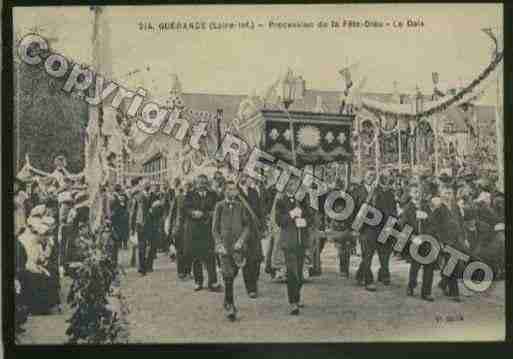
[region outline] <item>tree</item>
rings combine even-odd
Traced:
[[[69,169],[73,172],[81,172],[83,165],[83,152],[84,146],[81,136],[82,128],[87,119],[88,113],[87,104],[81,99],[73,97],[61,90],[64,80],[51,78],[41,66],[32,66],[16,60],[14,66],[14,87],[15,95],[14,104],[15,136],[18,148],[13,152],[20,157],[14,161],[24,159],[26,153],[29,153],[33,165],[37,168],[47,171],[53,170],[52,165],[54,156],[63,155],[67,158]]]

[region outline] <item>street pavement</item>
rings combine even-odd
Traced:
[[[337,275],[336,250],[332,244],[328,243],[322,255],[323,276],[310,278],[303,288],[304,307],[299,316],[289,316],[285,284],[272,282],[267,274],[262,271],[259,283],[259,298],[250,299],[245,291],[241,274],[237,278],[235,284],[235,299],[239,312],[238,318],[234,323],[225,320],[222,306],[224,293],[215,293],[204,290],[195,293],[192,280],[178,281],[176,274],[176,267],[165,254],[159,254],[154,272],[144,277],[139,277],[135,269],[129,267],[130,251],[121,251],[121,262],[125,270],[120,287],[130,311],[127,317],[128,325],[128,339],[130,343],[208,343],[293,342],[437,341],[492,340],[503,340],[505,335],[505,315],[504,282],[495,283],[491,289],[484,293],[472,293],[461,288],[464,294],[462,303],[455,303],[444,297],[438,288],[433,288],[435,302],[431,303],[421,300],[418,294],[413,298],[405,296],[409,264],[396,258],[391,259],[392,284],[386,287],[381,284],[377,284],[377,292],[369,292],[355,284],[354,277],[360,258],[354,255],[351,260],[351,279],[343,278]],[[21,338],[21,343],[32,344],[65,343],[66,320],[71,314],[65,305],[64,314],[31,317],[25,327],[27,331]],[[65,283],[62,295],[64,300],[69,283]],[[373,266],[375,274],[379,266],[376,257]]]

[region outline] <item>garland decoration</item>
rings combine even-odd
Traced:
[[[428,117],[446,110],[453,105],[462,100],[466,96],[472,93],[475,88],[492,73],[503,59],[503,52],[497,52],[495,55],[490,64],[483,70],[479,76],[475,79],[466,87],[460,90],[457,94],[446,100],[437,104],[426,110],[415,114],[413,113],[388,110],[379,107],[373,104],[374,101],[370,101],[365,99],[362,100],[362,107],[366,110],[371,112],[378,116],[390,116],[404,118],[409,120],[424,117]]]
[[[52,174],[38,169],[32,166],[29,159],[29,155],[26,153],[25,160],[25,164],[22,168],[17,175],[17,178],[22,181],[29,181],[34,177],[34,175],[46,178],[54,176]],[[84,170],[82,172],[75,174],[70,173],[66,177],[72,180],[80,179],[85,176]]]

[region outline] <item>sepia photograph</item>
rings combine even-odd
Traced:
[[[14,271],[14,326],[12,336],[18,346],[77,344],[192,344],[400,342],[501,342],[506,339],[503,39],[503,4],[389,4],[364,4],[53,6],[12,7],[12,95],[12,149],[14,182],[4,201],[14,201],[12,219],[14,232],[3,241],[13,242]]]

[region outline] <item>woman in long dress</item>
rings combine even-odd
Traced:
[[[53,247],[54,240],[50,235],[55,224],[55,222],[52,217],[48,216],[47,209],[43,204],[35,207],[31,212],[24,231],[20,234],[18,238],[26,254],[26,259],[24,270],[19,272],[19,276],[24,299],[24,303],[32,314],[47,314],[51,313],[53,309],[59,309],[60,302],[58,282],[53,278],[49,268],[49,262]]]

